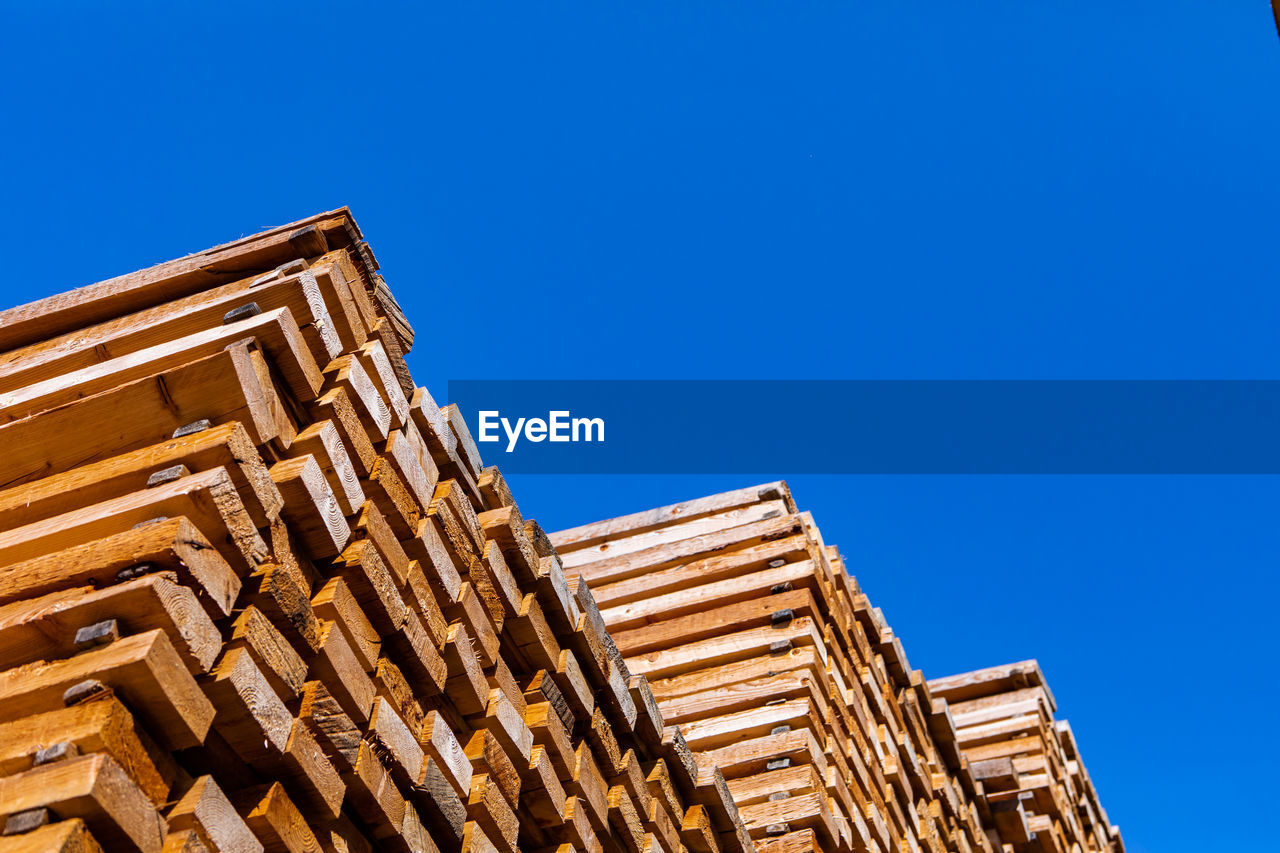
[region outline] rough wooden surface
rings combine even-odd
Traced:
[[[414,334],[345,208],[0,314],[0,655],[0,851],[427,851],[431,853],[798,853],[802,851],[1123,852],[1038,667],[1026,662],[927,682],[783,483],[767,483],[549,534],[522,513],[499,470],[485,467],[460,411],[413,384],[404,360]]]
[[[550,534],[569,579],[590,585],[602,620],[630,672],[645,675],[670,739],[687,744],[697,761],[699,781],[732,800],[743,826],[760,849],[786,853],[809,851],[973,850],[1012,853],[1124,850],[1118,831],[1109,824],[1065,726],[1052,718],[1054,702],[1034,661],[927,681],[907,663],[903,644],[850,578],[836,549],[825,545],[811,518],[798,510],[785,484],[775,481]],[[677,832],[686,848],[707,853],[714,849],[700,815],[690,808],[682,822],[664,821],[663,833]],[[526,626],[519,640],[536,651],[537,633]]]
[[[688,747],[668,737],[644,675],[628,671],[589,589],[570,586],[542,530],[524,519],[498,471],[486,468],[459,412],[413,384],[403,360],[414,335],[349,214],[343,209],[0,314],[0,537],[0,814],[13,834],[0,837],[0,850],[315,851],[555,851],[559,853],[750,853],[755,847],[727,797],[709,797]],[[654,810],[650,778],[669,780],[663,809]]]

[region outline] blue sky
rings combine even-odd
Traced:
[[[343,204],[352,205],[419,337],[410,366],[440,396],[449,378],[1277,378],[1276,196],[1280,46],[1265,2],[1133,2],[473,4],[447,12],[413,6],[144,4],[127,13],[95,4],[49,3],[6,10],[2,226],[8,248],[0,300],[11,306]],[[1269,812],[1265,729],[1277,697],[1271,605],[1275,593],[1277,482],[1273,477],[806,477],[790,483],[902,636],[912,661],[929,676],[1032,656],[1041,659],[1110,812],[1135,852],[1234,849],[1256,844],[1252,822],[1221,817]],[[787,474],[735,477],[518,477],[513,484],[524,511],[552,529]],[[802,435],[807,412],[773,412],[761,410]]]

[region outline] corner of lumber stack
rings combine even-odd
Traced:
[[[646,676],[629,668],[588,585],[570,581],[545,532],[522,516],[499,471],[483,466],[460,413],[415,385],[404,361],[414,336],[349,211],[341,209],[0,313],[0,777],[0,853],[23,851],[424,851],[434,853],[754,853],[755,845],[727,784],[662,713]]]
[[[953,851],[998,853],[1124,853],[1123,840],[1103,810],[1066,721],[1054,719],[1055,702],[1034,660],[928,681],[908,663],[902,643],[849,575],[837,550],[824,542],[810,515],[798,510],[787,485],[777,481],[576,527],[550,535],[568,578],[591,589],[603,623],[631,673],[647,678],[669,738],[683,740],[695,757],[702,782],[723,781],[759,853]]]

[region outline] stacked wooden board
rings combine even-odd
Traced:
[[[956,732],[956,742],[968,760],[975,778],[981,780],[988,813],[1001,840],[1017,853],[1069,853],[1073,851],[1124,851],[1118,828],[1111,825],[1081,758],[1068,722],[1055,719],[1056,702],[1037,663],[1033,660],[936,679],[928,683],[936,704],[945,702]]]
[[[0,851],[465,851],[469,853],[751,853],[753,847],[722,776],[696,762],[685,742],[666,726],[644,675],[630,673],[586,584],[568,581],[545,533],[521,515],[498,471],[484,467],[459,413],[414,386],[403,360],[414,336],[349,213],[340,210],[0,314]]]
[[[809,514],[798,512],[785,483],[747,488],[562,531],[550,536],[569,576],[589,583],[606,624],[632,673],[645,674],[671,732],[678,726],[702,767],[719,768],[759,849],[771,853],[806,851],[1007,851],[1077,849],[1028,846],[1028,838],[1002,835],[1004,800],[974,768],[963,731],[958,731],[944,694],[909,665],[901,642],[849,575],[836,548],[825,545]],[[1064,800],[1074,808],[1092,808],[1094,833],[1078,849],[1122,851],[1119,835],[1106,824],[1095,798]],[[1028,826],[1039,839],[1045,826],[1031,817]]]

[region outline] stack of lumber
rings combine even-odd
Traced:
[[[565,530],[550,536],[569,576],[589,583],[605,623],[632,672],[646,675],[671,734],[678,727],[702,767],[721,770],[747,827],[762,853],[809,851],[1030,851],[997,833],[985,780],[976,775],[946,701],[908,662],[901,642],[848,573],[836,548],[825,545],[809,514],[798,512],[785,482],[734,491]],[[1081,848],[1120,850],[1117,833],[1110,848]]]
[[[403,359],[414,337],[349,213],[340,210],[0,314],[0,729],[0,851],[464,851],[468,853],[752,853],[724,779],[697,764],[684,741],[668,731],[644,675],[630,673],[586,584],[569,582],[544,532],[521,515],[498,471],[483,466],[462,418],[413,385]]]
[[[647,675],[667,725],[678,726],[700,763],[721,768],[745,823],[761,851],[991,851],[970,793],[948,772],[964,764],[959,752],[939,750],[931,733],[935,725],[927,683],[908,665],[900,643],[846,571],[837,550],[824,544],[810,516],[798,512],[785,483],[772,483],[567,530],[551,536],[569,574],[587,580],[630,671]]]
[[[982,783],[987,809],[1001,841],[1014,853],[1069,853],[1073,851],[1124,851],[1119,829],[1111,825],[1077,749],[1068,721],[1055,719],[1056,702],[1036,661],[1032,660],[931,680],[928,684],[936,703],[945,703],[955,728],[956,742],[969,762],[974,776]]]

